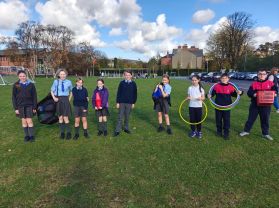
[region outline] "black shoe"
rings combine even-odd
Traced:
[[[61,133],[60,135],[60,139],[65,139],[65,133]]]
[[[105,137],[106,135],[107,137],[108,133],[105,129],[104,134]]]
[[[163,126],[159,126],[157,130],[157,132],[161,132],[164,131],[164,127]]]
[[[30,141],[30,137],[29,136],[25,136],[24,138],[24,142],[26,142]]]
[[[98,131],[97,136],[101,136],[103,133],[102,131]]]
[[[89,138],[89,134],[86,132],[84,132],[84,137],[88,139]]]
[[[29,140],[31,142],[35,142],[35,137],[33,136],[31,136]]]
[[[172,131],[169,127],[167,130],[167,134],[172,135]]]
[[[124,129],[124,132],[128,134],[131,134],[131,131],[127,129]]]
[[[216,136],[218,137],[222,137],[222,133],[220,132],[216,132]]]
[[[77,140],[79,138],[79,134],[75,134],[73,138],[75,140]]]
[[[71,138],[72,137],[70,132],[69,131],[66,135],[66,140],[70,140]]]
[[[116,137],[120,135],[120,133],[119,132],[115,132],[114,135],[114,137]]]

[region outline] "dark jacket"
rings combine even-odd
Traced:
[[[132,81],[129,83],[128,83],[124,80],[120,82],[118,88],[116,100],[117,103],[122,103],[135,104],[137,100],[137,86],[135,82],[133,81]]]
[[[216,94],[215,102],[216,104],[224,106],[232,104],[232,96],[235,97],[237,96],[237,93],[234,87],[230,83],[226,84],[222,83],[218,83],[213,89],[212,94],[212,96],[215,96]]]
[[[254,104],[258,103],[257,102],[257,98],[255,97],[254,96],[255,93],[257,93],[257,91],[275,91],[276,95],[278,93],[278,89],[276,85],[271,81],[266,79],[266,80],[261,81],[259,80],[253,82],[249,88],[248,92],[247,90],[247,95],[251,98],[251,102]]]
[[[96,96],[97,92],[98,92],[101,98],[102,102],[102,108],[108,108],[108,102],[109,94],[108,89],[104,87],[100,90],[99,91],[98,87],[94,90],[92,98],[92,105],[94,109],[96,105]]]
[[[72,90],[73,98],[73,102],[74,106],[82,106],[86,108],[87,110],[88,108],[88,102],[87,98],[88,96],[88,92],[86,88],[84,87],[83,86],[81,90],[76,89],[78,88],[76,87],[75,86]]]
[[[25,107],[32,106],[34,110],[37,106],[37,96],[36,89],[34,84],[30,82],[28,82],[24,85],[18,81],[13,85],[12,96],[12,100],[13,106],[15,110],[18,110],[19,107]]]

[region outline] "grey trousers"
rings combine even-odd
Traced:
[[[122,128],[122,122],[124,116],[124,129],[129,130],[129,116],[132,108],[132,104],[122,103],[120,103],[119,111],[118,116],[117,124],[116,127],[115,132],[120,132]]]

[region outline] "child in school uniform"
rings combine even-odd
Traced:
[[[72,89],[73,99],[74,110],[75,124],[75,134],[73,139],[76,140],[79,138],[79,130],[80,120],[82,120],[84,136],[85,138],[89,138],[88,131],[87,117],[88,111],[88,103],[89,99],[88,97],[88,93],[87,89],[83,86],[83,80],[82,78],[78,78],[76,81],[76,86]]]
[[[159,132],[160,132],[164,131],[163,122],[163,114],[164,116],[167,127],[167,134],[171,135],[172,133],[171,127],[170,126],[169,109],[171,105],[170,100],[170,96],[172,88],[171,87],[169,83],[170,83],[170,81],[169,76],[165,74],[165,75],[162,76],[162,82],[157,85],[154,91],[155,92],[159,90],[161,94],[161,97],[157,100],[159,101],[155,103],[154,108],[158,114],[158,118],[159,126],[157,130]]]
[[[193,75],[191,81],[192,79],[192,84],[188,89],[188,95],[186,99],[190,101],[189,106],[190,123],[197,123],[201,121],[202,117],[202,102],[205,98],[205,92],[201,84],[201,80],[199,76],[197,75]],[[202,125],[200,124],[196,124],[198,125],[191,125],[191,131],[188,135],[192,138],[197,137],[200,139],[202,138],[202,134],[201,129]]]
[[[20,70],[17,74],[19,79],[13,86],[12,95],[12,101],[15,112],[17,117],[21,118],[22,123],[22,127],[24,131],[25,136],[24,138],[24,142],[33,142],[35,141],[34,132],[34,125],[32,120],[33,114],[37,113],[36,112],[37,100],[37,95],[35,85],[28,80],[27,77],[26,73],[24,70]]]
[[[97,118],[98,118],[98,134],[96,135],[101,136],[102,134],[105,136],[109,135],[108,134],[107,127],[107,116],[109,116],[108,106],[108,102],[109,94],[108,90],[104,85],[104,80],[102,79],[98,79],[97,82],[97,86],[93,93],[92,100],[92,105],[95,110]]]
[[[128,134],[132,133],[129,129],[129,118],[131,110],[135,107],[135,104],[137,100],[137,87],[136,83],[132,80],[132,74],[130,71],[126,71],[125,73],[124,71],[124,77],[125,79],[119,83],[116,100],[116,106],[119,110],[117,124],[114,135],[115,137],[119,135],[122,128],[122,121],[124,117],[124,132]]]
[[[208,95],[209,98],[215,96],[216,96],[215,101],[215,103],[219,105],[224,106],[232,104],[232,97],[236,97],[238,93],[240,96],[242,93],[242,91],[237,91],[229,82],[229,77],[227,73],[223,73],[220,78],[220,81],[214,88],[211,95]],[[217,132],[216,133],[217,136],[223,136],[224,139],[227,140],[229,139],[230,119],[230,110],[221,110],[215,109],[215,115]]]
[[[69,118],[71,114],[71,107],[70,102],[72,95],[72,83],[70,80],[66,79],[67,75],[67,71],[63,69],[62,69],[57,72],[58,78],[58,79],[53,82],[51,89],[51,93],[53,100],[57,103],[56,106],[57,113],[59,118],[60,134],[60,138],[63,139],[65,138],[65,128],[66,130],[66,138],[67,140],[71,139],[71,131],[69,123]]]
[[[260,69],[258,72],[258,79],[252,83],[247,92],[247,94],[251,99],[251,103],[249,108],[249,112],[248,119],[245,124],[244,131],[240,133],[241,138],[242,137],[250,134],[251,129],[259,114],[262,133],[263,138],[267,139],[268,140],[273,140],[273,139],[269,134],[269,123],[271,108],[271,106],[261,106],[257,104],[257,92],[260,91],[275,91],[275,98],[277,98],[278,91],[278,87],[273,82],[273,81],[268,80],[267,75],[267,71],[264,69]]]

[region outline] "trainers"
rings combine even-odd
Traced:
[[[244,131],[239,134],[241,137],[249,135],[251,133],[247,132]]]
[[[97,136],[101,136],[103,133],[102,131],[98,131]]]
[[[104,134],[105,137],[106,135],[107,137],[108,133],[105,129]]]
[[[29,136],[25,136],[24,138],[24,142],[28,142],[30,139],[30,137]]]
[[[167,134],[172,135],[172,131],[169,127],[167,130]]]
[[[161,132],[164,131],[164,127],[163,126],[159,126],[157,130],[157,132]]]
[[[79,134],[75,134],[73,138],[75,140],[77,140],[79,138]]]
[[[273,141],[273,138],[269,135],[263,135],[264,138],[268,140]]]
[[[194,138],[196,136],[196,132],[195,131],[191,131],[189,134],[190,139],[191,138]]]
[[[89,137],[89,136],[88,132],[84,132],[84,137],[88,139]]]
[[[31,142],[35,142],[35,137],[33,136],[31,136],[29,140]]]
[[[60,135],[60,139],[64,139],[65,137],[65,133],[61,133]]]
[[[71,133],[69,131],[66,135],[66,140],[70,140],[71,138]]]
[[[197,132],[196,136],[197,136],[198,139],[202,139],[202,132]]]
[[[120,135],[120,133],[119,132],[115,132],[114,135],[114,137],[116,137]]]

